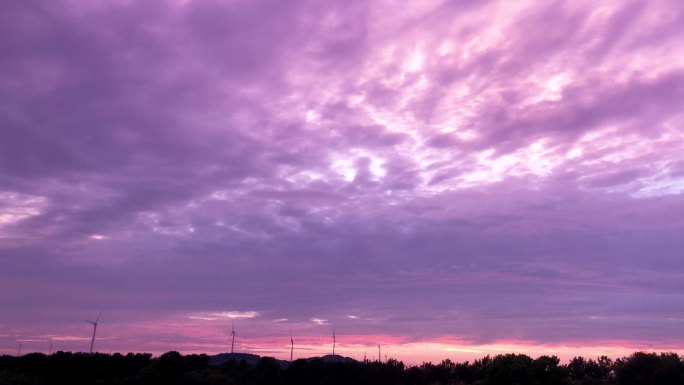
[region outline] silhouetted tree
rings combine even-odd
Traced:
[[[618,385],[635,385],[640,384],[663,385],[679,385],[684,384],[684,365],[678,355],[674,353],[660,353],[662,354],[638,352],[627,358],[615,360],[615,371],[616,381]]]
[[[541,356],[536,359],[520,354],[509,354],[483,358],[472,362],[454,362],[447,359],[437,364],[425,363],[419,366],[406,367],[403,362],[393,359],[386,362],[332,362],[321,359],[298,360],[292,363],[277,360],[270,357],[263,357],[256,360],[234,359],[211,366],[207,355],[182,355],[177,352],[168,352],[155,359],[150,354],[93,354],[58,352],[49,356],[34,352],[21,357],[0,356],[0,385],[48,385],[52,384],[87,385],[176,385],[370,385],[621,385],[684,385],[684,364],[679,356],[673,353],[638,353],[613,361],[604,356],[594,360],[576,356],[566,365],[561,365],[556,356]]]
[[[548,356],[542,355],[533,361],[533,372],[534,384],[543,385],[563,385],[569,383],[568,378],[568,371],[566,367],[559,365],[560,359],[555,356]]]
[[[570,379],[575,381],[579,381],[584,380],[587,376],[587,361],[581,356],[577,357],[574,357],[567,366]]]

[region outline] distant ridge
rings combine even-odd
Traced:
[[[336,354],[334,355],[330,354],[332,355],[327,355],[320,357],[314,357],[308,358],[305,360],[310,361],[318,359],[322,359],[324,362],[343,363],[350,363],[359,362],[354,359],[349,357],[347,357],[341,356]]]
[[[238,361],[244,361],[251,365],[256,365],[262,357],[258,355],[246,353],[222,353],[212,356],[210,356],[209,365],[215,366],[219,366],[227,362],[233,360]]]
[[[210,357],[209,361],[209,365],[215,366],[219,366],[229,361],[244,361],[248,364],[254,366],[264,357],[255,354],[243,353],[221,353]],[[315,357],[305,358],[306,361],[322,360],[323,362],[336,363],[354,363],[359,362],[352,358],[339,355],[334,355],[325,355],[321,357]],[[285,368],[289,366],[291,362],[283,360],[273,359],[279,363],[281,367]]]

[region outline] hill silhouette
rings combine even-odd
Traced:
[[[244,362],[250,365],[257,365],[263,357],[255,354],[243,353],[220,353],[209,358],[209,365],[214,366],[219,366],[231,361]],[[321,360],[326,363],[350,363],[359,362],[351,358],[338,355],[325,355],[321,357],[314,357],[304,358],[305,361]],[[273,360],[279,364],[281,368],[287,368],[291,363],[290,361],[274,359]]]
[[[222,365],[227,362],[232,360],[240,362],[240,361],[244,361],[248,364],[252,365],[256,365],[262,357],[258,355],[246,353],[221,353],[210,357],[209,361],[209,365],[216,366]]]
[[[308,358],[306,359],[310,361],[313,360],[320,359],[327,363],[327,362],[334,363],[355,363],[359,362],[349,357],[345,357],[340,355],[334,355],[330,354],[332,355],[325,355],[321,357],[314,357]]]

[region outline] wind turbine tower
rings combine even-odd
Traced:
[[[232,329],[231,334],[232,338],[231,347],[231,354],[235,353],[234,352],[234,345],[236,333],[234,327],[234,321],[232,321]]]
[[[96,321],[92,321],[86,320],[84,321],[93,325],[93,333],[91,341],[90,349],[89,353],[91,354],[93,353],[93,349],[96,333],[96,331],[99,319],[102,313],[102,311],[100,311],[100,312],[95,320]]]
[[[333,330],[333,348],[332,355],[335,355],[336,342],[335,327]]]
[[[18,348],[18,352],[17,356],[21,356],[21,353],[22,343],[19,343]]]
[[[378,362],[382,362],[381,357],[381,347],[382,346],[378,345]]]
[[[291,351],[290,360],[292,363],[293,359],[293,354],[294,342],[292,332],[291,330]]]

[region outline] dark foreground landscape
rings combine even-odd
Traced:
[[[542,356],[536,359],[520,354],[510,354],[487,357],[470,362],[455,362],[445,360],[438,364],[425,363],[418,366],[406,366],[400,361],[390,359],[386,362],[360,362],[339,356],[305,359],[289,362],[246,354],[198,355],[182,355],[177,352],[169,352],[155,358],[150,354],[93,354],[61,352],[50,355],[32,353],[20,357],[0,356],[0,385],[67,384],[118,384],[171,384],[302,385],[453,385],[470,384],[493,385],[552,385],[556,384],[579,385],[601,384],[636,385],[684,385],[684,362],[676,353],[635,353],[630,356],[613,360],[606,357],[595,359],[574,358],[568,365],[560,364],[558,357]]]

